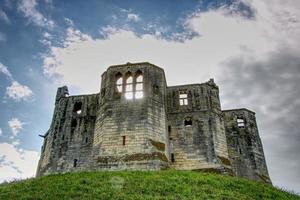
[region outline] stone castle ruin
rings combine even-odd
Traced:
[[[142,63],[129,63],[122,65],[110,66],[102,75],[100,92],[96,94],[69,96],[67,86],[58,88],[55,103],[53,118],[50,128],[45,135],[40,159],[36,176],[73,171],[109,170],[160,170],[170,168],[181,170],[194,170],[218,172],[265,182],[271,183],[266,164],[262,144],[260,139],[256,122],[255,113],[245,108],[229,110],[221,110],[219,95],[219,89],[212,79],[204,83],[173,86],[167,86],[164,69],[147,62]]]

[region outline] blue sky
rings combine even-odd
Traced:
[[[71,94],[94,93],[99,92],[100,76],[109,65],[131,62],[149,61],[165,69],[169,85],[203,82],[214,77],[220,88],[223,109],[245,107],[255,110],[271,177],[275,185],[300,192],[299,152],[300,130],[298,123],[300,116],[295,112],[300,106],[299,100],[300,66],[299,55],[300,49],[300,4],[292,0],[285,1],[275,0],[270,4],[265,0],[211,0],[185,1],[181,0],[163,1],[92,1],[20,0],[0,0],[0,133],[0,170],[5,171],[5,175],[0,174],[0,181],[16,178],[23,178],[33,176],[42,141],[37,134],[44,134],[50,126],[56,90],[60,85],[68,85]]]

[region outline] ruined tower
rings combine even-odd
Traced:
[[[42,175],[72,171],[107,170],[159,170],[169,168],[184,170],[192,170],[211,171],[229,174],[265,182],[270,182],[263,151],[258,131],[254,112],[244,109],[222,111],[220,106],[219,89],[212,79],[205,83],[175,86],[167,86],[164,69],[147,62],[111,66],[102,74],[101,87],[99,93],[87,95],[69,96],[67,86],[58,88],[53,117],[50,128],[44,136],[41,156],[37,171],[37,176]]]

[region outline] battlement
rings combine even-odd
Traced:
[[[44,142],[38,167],[37,176],[42,175],[72,171],[105,170],[159,170],[169,168],[184,170],[195,170],[212,171],[239,176],[266,182],[270,181],[259,136],[254,112],[247,109],[222,110],[219,95],[219,88],[212,78],[205,83],[167,86],[165,74],[162,68],[147,62],[111,65],[102,75],[100,92],[95,94],[69,96],[68,88],[65,86],[58,88],[55,103],[53,118],[49,131],[44,136]]]

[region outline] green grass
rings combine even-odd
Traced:
[[[223,199],[235,199],[239,200],[246,199],[270,199],[274,200],[295,199],[300,199],[299,196],[280,190],[269,185],[243,179],[213,174],[196,172],[167,170],[168,171],[150,172],[132,171],[110,172],[92,172],[70,173],[58,175],[52,175],[15,182],[0,184],[0,199],[49,199],[53,200],[68,199],[162,199]]]

